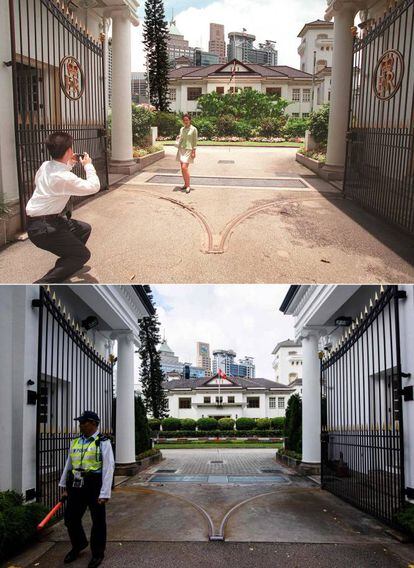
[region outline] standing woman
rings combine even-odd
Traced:
[[[177,139],[178,148],[176,160],[180,162],[184,185],[182,189],[189,193],[191,189],[190,184],[189,164],[194,162],[194,159],[196,155],[196,150],[198,135],[197,129],[191,123],[191,118],[188,114],[184,114],[182,119],[183,121],[183,126]]]

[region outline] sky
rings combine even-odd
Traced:
[[[294,337],[293,318],[282,314],[279,308],[288,289],[286,285],[158,285],[152,287],[161,325],[161,335],[165,335],[168,344],[182,362],[190,362],[196,365],[196,341],[209,342],[211,352],[215,349],[233,349],[237,355],[237,360],[246,356],[255,356],[256,377],[275,380],[272,364],[274,357],[271,353],[278,342]]]
[[[164,0],[166,19],[170,21],[173,8],[178,29],[190,43],[192,47],[201,46],[204,50],[208,50],[209,28],[209,22],[224,24],[226,41],[228,33],[232,31],[241,31],[243,27],[250,33],[256,36],[256,44],[267,39],[276,41],[279,54],[279,64],[299,68],[299,57],[297,50],[300,41],[297,35],[305,23],[317,19],[323,19],[327,3],[326,0],[172,0]],[[140,24],[137,28],[133,28],[132,39],[132,71],[143,71],[145,61],[142,40],[142,25],[144,18],[144,11],[145,1],[141,0],[141,5],[139,9]]]

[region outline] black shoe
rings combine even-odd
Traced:
[[[102,556],[98,557],[92,557],[88,565],[88,568],[97,568],[102,562],[104,558],[105,557]]]
[[[74,549],[72,549],[72,550],[68,552],[64,558],[64,562],[65,564],[74,562],[78,557],[79,555],[79,551]]]
[[[64,559],[64,563],[71,563],[75,561],[78,557],[81,551],[88,547],[88,543],[85,544],[85,545],[78,549],[73,549],[67,553]]]

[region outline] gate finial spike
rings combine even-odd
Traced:
[[[366,305],[365,307],[365,313],[364,311],[365,315],[368,315],[368,310]]]
[[[385,290],[384,289],[383,285],[381,285],[380,288],[380,294],[383,294]]]
[[[52,301],[55,302],[56,302],[56,294],[57,293],[53,292],[52,297]]]
[[[371,298],[370,297],[369,306],[371,310],[373,307],[373,303]]]

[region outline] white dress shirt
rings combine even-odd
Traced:
[[[100,441],[100,447],[102,458],[102,485],[99,498],[108,499],[111,497],[111,492],[112,482],[115,465],[114,457],[110,440]],[[66,481],[68,472],[72,470],[72,461],[69,453],[59,484],[59,487],[66,488]],[[96,439],[99,433],[98,429],[90,438],[83,437],[85,441],[92,437]]]
[[[34,217],[61,213],[64,209],[71,195],[82,196],[97,193],[100,188],[100,182],[93,164],[86,164],[84,168],[86,173],[86,181],[71,172],[72,166],[63,163],[55,160],[50,161],[45,161],[40,167],[36,174],[35,181],[35,190],[26,207],[27,216]]]

